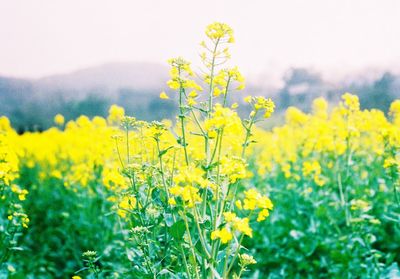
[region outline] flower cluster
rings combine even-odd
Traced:
[[[267,99],[264,97],[260,96],[256,97],[249,96],[244,99],[244,101],[252,105],[253,109],[251,113],[250,114],[251,117],[255,116],[259,111],[263,111],[264,118],[269,118],[272,114],[274,112],[275,106],[274,102],[269,98]]]
[[[259,210],[257,221],[258,222],[264,221],[269,215],[269,211],[273,209],[273,205],[271,201],[267,196],[263,195],[262,195],[255,189],[253,188],[246,191],[245,192],[245,197],[242,202],[241,200],[236,200],[236,206],[240,209],[249,210],[252,214],[255,210]]]

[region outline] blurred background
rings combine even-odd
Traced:
[[[193,61],[193,68],[200,71],[199,44],[202,39],[205,26],[215,21],[221,21],[231,25],[235,32],[236,42],[232,49],[232,65],[238,65],[247,81],[245,94],[270,96],[277,104],[276,122],[280,121],[282,111],[293,104],[307,111],[314,97],[323,96],[333,103],[346,91],[358,94],[363,108],[378,108],[386,111],[393,100],[400,97],[400,0],[346,0],[324,1],[317,0],[245,1],[181,1],[177,0],[155,1],[44,0],[40,1],[0,0],[0,114],[9,117],[15,129],[21,133],[28,130],[45,130],[53,124],[53,117],[60,112],[68,120],[83,114],[90,116],[99,115],[105,116],[110,105],[114,103],[123,106],[128,114],[146,120],[172,117],[175,108],[173,103],[159,99],[159,93],[166,88],[168,77],[167,59],[178,55]]]

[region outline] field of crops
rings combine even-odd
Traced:
[[[339,104],[328,104],[322,97],[314,100],[312,113],[305,113],[292,106],[286,111],[284,124],[269,130],[263,129],[262,121],[268,122],[276,107],[270,98],[246,96],[243,77],[237,68],[224,68],[230,57],[228,46],[234,42],[233,31],[226,24],[214,23],[206,28],[206,41],[201,43],[204,73],[200,75],[193,73],[190,63],[182,58],[170,59],[169,91],[159,95],[166,102],[178,102],[176,119],[159,122],[145,122],[125,115],[123,107],[111,106],[108,118],[82,116],[66,123],[62,114],[54,118],[54,127],[44,132],[17,134],[4,116],[0,120],[0,278],[317,278],[395,278],[400,275],[400,100],[393,102],[388,113],[377,110],[361,110],[357,95],[344,93]],[[250,113],[243,118],[237,113],[238,106],[246,106]],[[232,103],[233,97],[241,96],[242,104]]]

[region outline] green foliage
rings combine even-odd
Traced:
[[[394,199],[393,190],[383,191],[378,188],[386,183],[387,187],[391,188],[392,175],[381,175],[386,173],[381,160],[377,160],[369,165],[365,165],[365,159],[361,156],[352,158],[352,164],[357,165],[369,174],[369,179],[362,178],[361,172],[350,173],[346,179],[347,165],[347,160],[345,156],[337,157],[338,167],[331,169],[328,174],[330,182],[322,187],[310,185],[309,180],[296,181],[286,178],[283,173],[267,177],[266,181],[260,177],[254,177],[254,183],[260,187],[267,185],[275,204],[275,209],[270,219],[266,224],[258,226],[253,239],[249,239],[248,247],[254,247],[256,252],[257,268],[263,278],[382,278],[385,273],[390,278],[389,274],[399,274],[398,265],[400,261],[400,209]],[[339,172],[344,179],[343,184],[346,200],[364,199],[372,206],[367,210],[352,210],[350,202],[343,207],[338,186],[338,176]],[[304,191],[312,186],[312,193]],[[346,210],[350,214],[346,223]]]
[[[15,260],[19,263],[18,274],[29,274],[37,278],[64,278],[68,273],[71,277],[75,272],[84,266],[81,257],[82,253],[87,250],[94,250],[101,251],[103,256],[99,263],[104,261],[103,269],[107,275],[107,270],[114,270],[115,266],[111,268],[107,264],[118,259],[123,248],[118,237],[118,226],[115,215],[111,214],[111,203],[105,199],[106,190],[98,179],[91,181],[87,187],[78,191],[73,191],[64,187],[62,179],[50,178],[43,181],[38,178],[41,169],[37,168],[22,168],[21,173],[20,184],[26,186],[29,191],[29,199],[26,203],[26,210],[29,214],[32,225],[23,237],[22,242],[24,249]],[[100,169],[93,172],[100,173]],[[36,183],[42,181],[41,185]]]

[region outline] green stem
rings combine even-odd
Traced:
[[[208,106],[208,110],[207,115],[209,119],[211,116],[211,112],[213,105],[213,89],[214,85],[213,83],[215,66],[215,62],[217,50],[219,42],[220,39],[216,39],[218,40],[215,43],[214,48],[212,54],[213,57],[212,60],[210,74],[210,80],[209,95]]]
[[[203,249],[207,256],[207,258],[211,258],[210,252],[208,250],[205,239],[204,240],[203,232],[200,227],[199,218],[197,211],[197,207],[195,205],[193,208],[195,219],[196,227],[197,227],[200,240],[200,241],[202,245]]]
[[[186,258],[186,254],[183,248],[182,244],[180,244],[180,251],[184,262],[185,270],[187,274],[188,278],[192,278],[192,277],[189,270],[188,264]]]
[[[124,168],[125,168],[123,161],[121,157],[121,155],[118,144],[118,140],[116,139],[115,138],[115,143],[118,156],[120,163],[123,169]]]
[[[228,77],[227,84],[225,88],[225,90],[223,102],[223,107],[225,107],[227,102],[227,98],[229,87],[230,82],[231,78],[232,77]]]
[[[193,118],[195,121],[195,122],[199,128],[201,132],[203,135],[203,137],[206,137],[207,136],[198,119],[198,118],[195,113],[193,109],[191,109],[191,111]]]
[[[228,276],[230,272],[233,267],[233,266],[238,255],[244,238],[244,234],[242,234],[239,241],[238,246],[235,252],[228,269],[227,274]]]
[[[242,266],[238,275],[238,279],[240,279],[242,274],[245,269],[244,269]]]
[[[160,170],[165,193],[166,195],[166,203],[167,209],[169,206],[169,200],[170,198],[166,182],[164,172],[162,156],[161,155],[161,151],[159,142],[159,138],[155,138],[158,154],[159,160]],[[164,254],[166,257],[168,250],[168,245],[169,241],[168,236],[168,228],[166,218],[164,218],[164,225],[165,229],[164,240],[165,241],[164,248]]]
[[[243,159],[245,157],[245,153],[246,149],[249,144],[249,138],[250,140],[252,126],[254,125],[255,119],[258,111],[256,110],[253,116],[251,117],[250,122],[248,127],[245,127],[246,131],[246,135],[245,140],[243,146],[242,153],[241,155]]]
[[[347,206],[347,202],[346,202],[343,190],[342,182],[340,172],[338,174],[338,184],[342,208],[345,210],[345,214],[346,226],[349,226],[350,224],[350,223]]]
[[[217,50],[220,39],[216,39],[218,40],[215,42],[214,48],[212,52],[212,59],[210,71],[210,77],[209,96],[207,112],[207,118],[211,118],[211,113],[213,105],[213,96],[214,80],[215,62]],[[205,138],[206,160],[206,165],[209,166],[210,158],[210,151],[209,140],[208,136],[206,137]],[[207,178],[209,178],[209,170],[207,170]]]
[[[126,131],[126,140],[127,156],[127,162],[129,165],[130,161],[130,157],[129,142],[129,130],[127,126]]]
[[[166,194],[167,200],[167,204],[169,199],[170,198],[166,182],[164,172],[163,162],[162,159],[160,146],[159,141],[159,139],[157,138],[155,139],[158,153],[159,161],[160,170],[162,179],[163,187],[164,185],[164,190]]]
[[[165,180],[163,164],[161,156],[159,156],[160,172],[161,170],[162,175],[162,179],[167,198],[167,207],[171,207],[168,203],[169,197],[169,193],[167,187],[166,181]],[[180,251],[184,264],[186,273],[187,273],[188,278],[191,278],[186,258],[186,254],[184,251],[183,246],[180,242],[179,247],[180,247]],[[172,185],[175,166],[175,155],[176,153],[174,152],[172,169],[171,172],[171,183]],[[156,140],[158,152],[158,156],[159,155],[161,151],[160,149],[159,142],[160,141]],[[174,213],[172,211],[172,216],[175,224],[176,218]],[[165,226],[167,229],[166,221],[165,219]]]
[[[199,275],[197,271],[197,266],[198,268],[196,256],[195,254],[194,247],[192,239],[188,222],[186,215],[187,213],[185,207],[184,208],[184,214],[182,215],[184,220],[186,230],[188,234],[188,236],[192,258],[193,265],[195,269],[195,274],[197,279],[200,279]]]
[[[185,158],[186,165],[189,165],[189,161],[187,151],[187,147],[185,131],[185,127],[184,118],[185,118],[184,114],[183,99],[184,89],[182,85],[182,83],[180,83],[179,96],[179,106],[180,114],[179,116],[181,124],[181,128],[182,136],[181,140],[182,140],[181,144],[183,145]]]
[[[228,244],[227,250],[225,256],[224,262],[223,275],[223,276],[221,277],[226,278],[227,272],[228,262],[230,254],[230,250],[231,246],[229,245]]]

